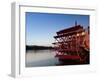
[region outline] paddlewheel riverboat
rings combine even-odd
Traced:
[[[61,63],[66,64],[85,64],[85,63],[89,64],[89,27],[86,29],[82,28],[84,27],[80,25],[77,25],[77,22],[75,22],[75,26],[65,29],[61,30],[55,33],[58,35],[54,36],[55,40],[54,44],[53,42],[54,46],[54,49],[56,53],[55,57],[58,58]]]

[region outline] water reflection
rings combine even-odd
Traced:
[[[52,50],[28,50],[26,53],[26,67],[35,67],[48,66],[54,66],[58,64],[59,63],[58,59],[55,58],[55,52]]]

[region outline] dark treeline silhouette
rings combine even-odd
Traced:
[[[51,49],[55,49],[51,46],[43,46],[31,45],[26,45],[26,50],[44,50]]]

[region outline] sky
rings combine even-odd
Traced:
[[[58,14],[52,13],[41,13],[31,12],[27,12],[25,13],[26,19],[25,18],[26,32],[26,45],[40,45],[47,46],[51,46],[54,41],[55,41],[53,37],[54,36],[55,36],[57,31],[67,28],[71,27],[75,25],[75,21],[77,21],[77,24],[79,24],[83,26],[85,28],[89,26],[89,15],[81,15],[77,14],[79,15],[73,14],[60,14],[56,13]]]

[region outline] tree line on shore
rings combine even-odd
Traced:
[[[26,45],[26,50],[44,50],[51,49],[55,49],[51,46],[44,46],[32,45]]]

